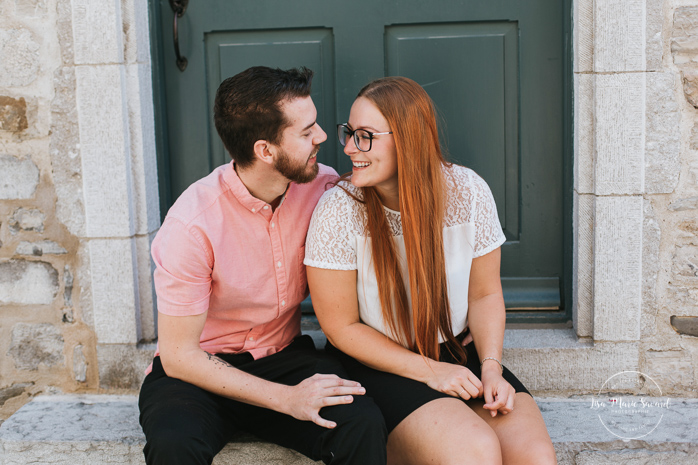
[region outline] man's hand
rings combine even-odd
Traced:
[[[334,428],[337,424],[323,418],[318,413],[324,407],[349,403],[353,402],[353,395],[363,395],[366,391],[358,382],[345,380],[336,375],[316,374],[306,379],[297,385],[289,387],[287,396],[283,400],[284,412],[300,420],[311,421],[325,428]]]

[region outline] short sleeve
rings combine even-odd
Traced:
[[[472,182],[473,196],[473,211],[472,220],[475,226],[474,258],[485,255],[501,246],[506,240],[499,221],[496,205],[491,190],[485,181],[478,174],[471,177]]]
[[[314,211],[310,224],[306,241],[304,264],[311,267],[336,270],[357,270],[356,243],[356,232],[355,225],[358,205],[356,201],[338,187],[334,187],[326,192],[319,201]]]
[[[191,230],[177,219],[167,217],[152,244],[151,251],[156,268],[154,275],[154,281],[157,297],[158,312],[174,316],[184,316],[201,314],[208,310],[211,290],[213,259],[209,249],[205,248],[206,242],[204,237]]]

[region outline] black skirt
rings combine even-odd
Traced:
[[[382,411],[389,433],[393,430],[400,422],[421,406],[433,400],[452,397],[433,389],[421,382],[373,369],[364,365],[333,346],[327,341],[326,352],[340,360],[349,374],[351,380],[359,382],[366,390],[366,395],[371,397]],[[480,379],[481,373],[479,359],[473,342],[464,347],[467,356],[466,367]],[[514,374],[504,367],[503,378],[513,386],[516,392],[530,393]],[[441,348],[440,360],[445,362],[458,363],[442,343]]]

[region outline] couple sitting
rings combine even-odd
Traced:
[[[362,89],[352,107],[348,122],[338,126],[339,140],[353,164],[352,173],[339,179],[333,169],[317,164],[316,155],[327,135],[316,122],[317,111],[310,97],[312,71],[254,67],[224,81],[218,89],[214,108],[216,129],[234,160],[193,184],[172,206],[152,246],[158,304],[159,348],[140,392],[140,421],[148,441],[144,449],[147,464],[209,464],[235,432],[245,431],[329,464],[440,464],[555,463],[555,454],[540,412],[526,388],[501,363],[505,313],[499,276],[500,247],[504,240],[492,194],[484,181],[469,169],[446,162],[440,151],[433,105],[425,91],[412,80],[396,77],[376,80]],[[300,303],[308,294],[329,343],[323,353],[316,350],[310,336],[300,336]]]

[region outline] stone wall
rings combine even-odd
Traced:
[[[698,396],[698,2],[676,0],[664,6],[663,22],[664,28],[661,62],[657,64],[658,72],[666,76],[655,88],[665,94],[648,112],[650,116],[648,123],[665,127],[665,133],[673,128],[680,133],[679,141],[667,143],[667,138],[658,138],[655,142],[658,149],[654,158],[663,168],[664,177],[676,177],[671,189],[651,192],[644,196],[644,247],[645,285],[640,356],[642,371],[652,376],[662,388],[673,393],[688,396]]]
[[[31,395],[53,389],[70,391],[94,388],[98,386],[94,333],[86,323],[81,305],[80,241],[59,218],[56,206],[58,197],[58,184],[73,177],[80,181],[79,159],[76,167],[77,144],[75,122],[75,101],[63,96],[74,83],[74,71],[63,68],[65,57],[59,45],[60,24],[56,3],[37,0],[17,0],[0,2],[0,419],[26,402]],[[82,207],[78,189],[68,209],[80,215]]]
[[[148,244],[158,223],[157,183],[145,188],[145,172],[155,173],[155,160],[146,1],[2,0],[0,4],[0,422],[34,395],[43,392],[99,391],[100,387],[100,358],[115,352],[109,342],[100,343],[95,320],[102,308],[110,311],[115,302],[137,321],[128,337],[134,343],[155,338]],[[127,383],[119,381],[119,373],[112,373],[112,388],[135,388],[143,368],[140,362],[137,375],[129,371]],[[100,216],[119,219],[128,226],[115,233]],[[100,298],[94,295],[110,286],[112,293]],[[118,331],[118,314],[112,314],[114,331]],[[127,245],[126,257],[116,243]],[[114,261],[126,262],[126,266],[114,267]],[[119,131],[115,121],[126,126]],[[130,353],[123,364],[128,368]]]

